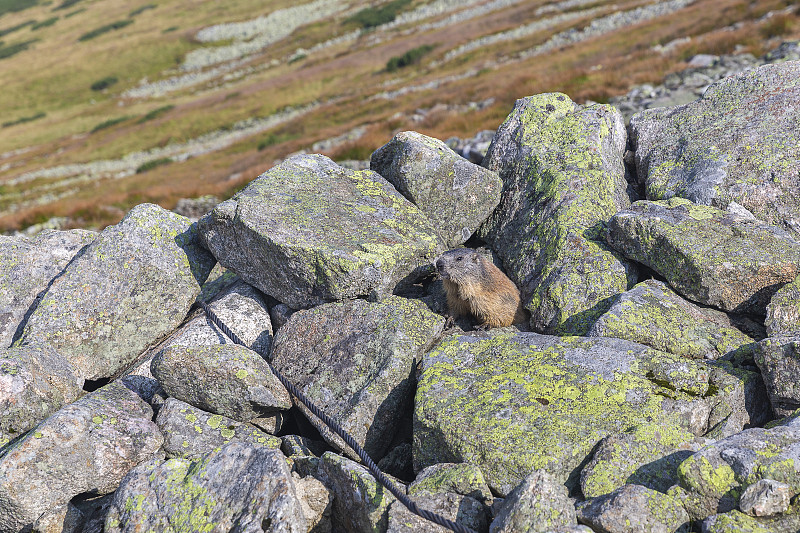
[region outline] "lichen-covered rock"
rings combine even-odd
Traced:
[[[739,501],[739,508],[748,515],[755,516],[769,516],[786,512],[790,504],[790,499],[794,494],[791,488],[788,484],[768,479],[762,479],[747,487],[742,494]]]
[[[776,292],[770,301],[766,309],[767,313],[765,324],[767,336],[772,337],[791,335],[800,336],[800,276],[785,285]]]
[[[722,513],[735,509],[744,489],[762,479],[771,479],[788,484],[795,493],[800,492],[800,471],[797,466],[800,462],[800,428],[780,426],[771,429],[751,428],[710,445],[697,452],[683,462],[678,469],[681,487],[690,494],[684,504],[695,519],[702,519],[716,513]]]
[[[498,252],[510,277],[519,286],[525,307],[531,311],[531,325],[537,331],[576,334],[584,334],[595,318],[608,308],[609,299],[627,290],[636,280],[635,268],[606,246],[601,235],[603,224],[616,212],[630,205],[622,160],[627,137],[621,115],[610,106],[599,105],[580,108],[562,93],[538,95],[518,100],[512,112],[498,130],[483,164],[487,168],[498,172],[504,184],[500,205],[480,229],[479,235]]]
[[[442,246],[432,225],[422,213],[378,174],[370,171],[351,171],[320,155],[300,155],[288,159],[263,174],[231,199],[222,203],[198,222],[205,243],[220,263],[234,271],[247,282],[295,309],[317,305],[325,302],[367,295],[382,297],[391,293],[398,284],[411,281],[419,274],[430,269],[430,263]]]
[[[453,493],[433,493],[423,492],[412,496],[413,501],[422,509],[439,515],[453,522],[466,527],[477,533],[488,533],[488,518],[486,509],[480,502],[471,497]],[[412,512],[399,501],[394,501],[389,508],[386,533],[446,533],[451,530],[426,519]]]
[[[764,338],[757,346],[755,360],[762,374],[774,413],[778,416],[787,416],[800,407],[800,336]]]
[[[413,392],[414,364],[440,335],[444,326],[444,318],[430,311],[419,301],[392,296],[379,303],[357,300],[326,304],[312,309],[295,313],[276,335],[272,354],[273,365],[314,402],[353,436],[374,460],[379,460],[386,452],[398,427],[397,420],[409,406]],[[349,449],[344,442],[304,407],[300,407],[329,443],[344,450]]]
[[[413,131],[400,132],[388,143],[374,152],[370,160],[370,169],[380,174],[395,186],[397,190],[418,207],[434,225],[447,248],[453,248],[467,241],[478,227],[492,212],[499,202],[502,183],[496,173],[468,161],[457,154],[441,141]]]
[[[378,483],[365,467],[346,458],[327,451],[320,460],[317,476],[334,495],[334,504],[331,518],[334,528],[340,527],[347,531],[360,532],[364,531],[375,532],[385,532],[387,528],[389,508],[398,500],[387,489]]]
[[[682,462],[707,443],[706,439],[698,438],[688,432],[675,431],[664,433],[648,427],[646,431],[636,431],[609,435],[600,442],[591,460],[581,471],[580,481],[581,491],[585,498],[592,498],[606,494],[623,485],[628,484],[640,485],[661,492],[665,492],[678,481],[677,468]]]
[[[306,533],[308,529],[285,457],[278,450],[240,443],[231,443],[197,461],[175,458],[165,462],[151,461],[137,467],[126,476],[115,495],[105,523],[105,531],[109,533],[148,531],[171,531],[177,533],[189,533],[199,531],[229,531],[283,533]]]
[[[151,370],[153,375],[169,395],[206,411],[245,422],[275,411],[286,410],[291,407],[291,398],[276,376],[272,373],[267,362],[262,357],[245,347],[235,344],[207,346],[170,346],[158,354],[152,361]]]
[[[752,517],[737,510],[713,515],[704,520],[701,525],[701,533],[797,533],[800,529],[800,502],[798,502],[788,514],[771,517]]]
[[[664,494],[639,485],[625,485],[611,493],[588,500],[577,505],[578,520],[596,530],[611,533],[688,533],[690,525],[689,516],[678,501]]]
[[[409,485],[408,490],[409,495],[414,495],[421,492],[436,493],[443,493],[448,492],[472,497],[482,502],[490,504],[493,498],[482,472],[477,466],[465,463],[440,463],[428,467],[420,471],[415,480]]]
[[[553,476],[542,470],[537,470],[527,476],[506,498],[500,511],[492,523],[490,529],[490,533],[514,533],[518,532],[541,533],[577,524],[575,509],[572,502],[568,496],[566,487],[556,481]]]
[[[710,86],[700,100],[678,107],[647,110],[634,116],[631,121],[631,134],[638,174],[646,182],[647,199],[658,200],[679,196],[697,203],[725,209],[732,200],[739,203],[761,219],[788,229],[800,230],[800,156],[797,149],[800,139],[797,125],[800,120],[800,108],[796,105],[800,97],[800,62],[786,62],[781,64],[767,65],[739,75],[726,78]]]
[[[700,307],[680,297],[663,282],[651,279],[638,284],[622,295],[605,314],[601,316],[588,332],[588,336],[599,337],[612,337],[629,340],[650,346],[656,349],[690,358],[707,359],[716,359],[726,355],[731,358],[752,357],[756,341],[736,328],[728,315],[713,309]]]
[[[82,230],[59,231],[55,230],[45,230],[33,238],[4,236],[0,234],[0,348],[9,347],[26,315],[35,305],[38,295],[45,290],[52,279],[59,274],[81,249],[95,239],[97,234],[93,232]]]
[[[51,347],[25,346],[0,350],[0,448],[29,429],[64,405],[77,399],[82,392],[83,380],[77,377],[69,363]]]
[[[629,209],[616,214],[609,222],[607,239],[609,244],[629,258],[647,265],[664,277],[674,290],[690,300],[731,312],[743,312],[764,315],[771,296],[783,285],[795,279],[800,269],[800,243],[786,232],[758,221],[748,220],[715,208],[695,204],[682,198],[673,198],[667,201],[636,201]]]
[[[522,473],[544,468],[562,483],[576,484],[581,463],[604,436],[639,426],[663,433],[689,431],[698,435],[731,418],[730,431],[739,430],[748,419],[743,411],[743,388],[737,378],[698,361],[682,358],[627,341],[607,338],[555,337],[530,333],[496,330],[483,334],[447,337],[424,357],[415,403],[414,438],[414,459],[417,470],[441,462],[469,462],[480,467],[492,489],[501,495],[510,492],[522,479]]]
[[[21,344],[50,344],[70,362],[80,377],[95,380],[112,376],[130,364],[149,345],[176,327],[185,316],[215,261],[200,245],[195,229],[187,219],[151,204],[142,204],[131,210],[119,224],[107,228],[70,263],[61,275],[52,282],[25,326]]]
[[[44,514],[66,504],[76,496],[83,493],[102,494],[114,492],[123,477],[132,467],[155,456],[163,442],[163,437],[151,419],[152,409],[136,395],[119,382],[114,382],[59,410],[18,441],[5,448],[0,456],[0,531],[22,531]]]
[[[195,460],[230,442],[239,442],[278,449],[281,447],[281,440],[260,430],[249,424],[239,422],[221,415],[214,415],[174,398],[168,398],[157,414],[156,423],[164,436],[164,451],[171,457],[178,457],[191,460]]]

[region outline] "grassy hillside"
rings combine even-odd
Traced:
[[[298,5],[287,0],[229,0],[223,3],[181,0],[141,0],[135,3],[110,0],[0,0],[0,230],[16,229],[57,216],[69,216],[73,226],[101,227],[117,221],[131,205],[150,200],[171,209],[178,198],[214,194],[227,196],[284,157],[328,138],[324,152],[335,159],[364,159],[399,130],[412,129],[441,138],[472,135],[479,130],[498,127],[518,97],[548,91],[564,91],[577,101],[603,101],[640,83],[660,81],[665,74],[685,67],[685,60],[698,53],[763,52],[786,38],[800,38],[800,20],[793,0],[558,0],[417,0],[363,1],[317,0]]]

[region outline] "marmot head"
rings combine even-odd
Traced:
[[[455,283],[460,283],[468,281],[474,282],[481,279],[485,274],[484,263],[486,260],[482,255],[474,250],[467,248],[460,248],[445,252],[435,259],[435,266],[442,279],[449,280]]]

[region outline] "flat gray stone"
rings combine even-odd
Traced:
[[[248,348],[234,344],[183,346],[177,345],[168,347],[153,358],[150,371],[169,395],[204,410],[243,422],[247,422],[275,411],[287,410],[292,406],[290,396],[263,358]]]
[[[326,302],[369,295],[381,297],[391,294],[398,284],[411,282],[424,272],[431,271],[430,263],[442,246],[432,225],[421,212],[376,172],[347,170],[322,155],[301,155],[292,157],[263,174],[231,199],[220,204],[198,222],[204,241],[219,262],[262,291],[295,309],[308,307]]]
[[[391,141],[374,152],[370,160],[370,169],[380,174],[396,187],[398,191],[418,207],[436,227],[439,235],[447,248],[454,248],[468,240],[499,203],[502,183],[497,173],[470,162],[457,154],[442,141],[413,131],[397,133]]]
[[[513,111],[499,128],[483,163],[485,167],[498,172],[504,184],[500,204],[478,233],[499,254],[508,275],[520,288],[523,304],[531,313],[531,325],[534,330],[547,333],[583,335],[598,316],[608,309],[612,298],[630,288],[636,281],[636,268],[606,246],[601,233],[602,225],[616,212],[630,205],[622,160],[626,141],[626,133],[622,117],[612,106],[598,105],[582,108],[561,93],[549,93],[517,100]]]
[[[94,380],[111,377],[130,365],[144,349],[174,329],[184,318],[214,264],[214,260],[200,244],[195,229],[186,218],[151,204],[141,204],[131,210],[119,224],[106,228],[51,284],[25,326],[21,343],[27,345],[50,344],[71,363],[79,377]]]
[[[716,82],[707,89],[700,100],[678,107],[645,110],[631,118],[631,134],[638,174],[645,180],[647,199],[657,200],[680,196],[696,203],[725,209],[732,200],[739,203],[760,219],[796,232],[800,229],[800,141],[797,125],[800,120],[800,62],[789,61],[781,64],[766,65]]]

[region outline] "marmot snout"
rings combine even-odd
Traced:
[[[447,298],[449,312],[455,318],[466,315],[471,315],[478,319],[481,327],[502,327],[525,321],[525,312],[521,305],[519,292],[515,284],[490,261],[474,250],[466,248],[447,251],[435,260],[435,266],[442,278]]]

